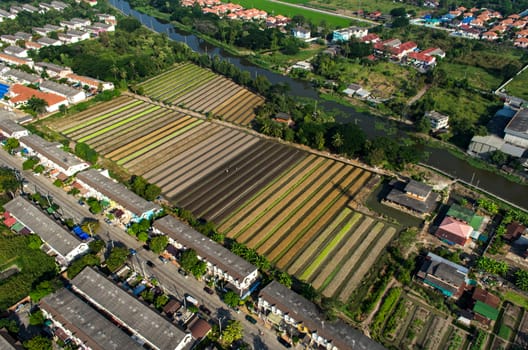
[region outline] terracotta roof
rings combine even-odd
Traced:
[[[13,97],[9,100],[14,104],[27,101],[32,97],[40,98],[47,102],[48,106],[52,106],[59,103],[63,102],[67,102],[67,99],[61,96],[55,94],[49,93],[45,93],[35,89],[29,88],[25,86],[18,84],[11,86],[10,93],[17,95]]]
[[[498,308],[500,304],[500,298],[477,286],[474,290],[472,298],[476,301],[480,301],[494,308]]]
[[[412,52],[410,53],[409,53],[408,57],[415,60],[427,63],[433,63],[435,60],[436,59],[432,56],[427,55],[422,52]]]
[[[473,228],[467,224],[464,223],[451,217],[445,217],[441,224],[440,224],[439,228],[452,234],[459,237],[466,239],[469,237],[473,230]]]
[[[19,58],[19,57],[8,54],[1,52],[0,53],[0,60],[1,60],[14,63],[20,65],[27,64],[29,60],[27,59]]]

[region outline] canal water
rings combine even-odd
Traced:
[[[109,3],[125,14],[135,17],[144,25],[159,33],[164,33],[173,40],[185,43],[196,52],[218,56],[229,61],[239,68],[250,72],[252,76],[261,75],[266,76],[272,84],[284,83],[290,86],[290,93],[296,96],[311,99],[318,99],[317,91],[307,82],[298,80],[257,67],[245,59],[234,56],[223,49],[210,44],[192,34],[185,33],[177,30],[169,23],[163,23],[150,16],[131,9],[127,1],[121,0],[109,0]],[[460,178],[521,207],[528,209],[528,187],[511,182],[501,176],[489,171],[475,168],[464,161],[454,156],[446,150],[428,147],[424,148],[429,155],[425,163],[441,170],[456,178]],[[335,119],[341,122],[355,122],[369,137],[383,135],[397,137],[396,126],[388,124],[377,117],[364,113],[358,112],[352,108],[331,101],[318,101],[319,104],[328,110],[337,110],[342,113]]]

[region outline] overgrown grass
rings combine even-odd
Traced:
[[[504,299],[513,303],[526,309],[528,309],[528,296],[526,296],[520,293],[516,292],[512,290],[508,290],[507,292],[503,294]]]
[[[451,63],[444,61],[439,64],[438,68],[444,70],[449,77],[455,80],[460,80],[467,79],[469,85],[474,88],[482,90],[489,91],[497,89],[502,82],[502,78],[492,74],[483,68],[455,63]]]
[[[514,96],[522,98],[528,100],[528,69],[522,73],[514,78],[505,88],[508,93]]]

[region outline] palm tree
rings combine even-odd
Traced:
[[[332,145],[338,153],[341,153],[341,149],[344,144],[344,140],[342,134],[338,132],[336,132],[332,137],[331,145],[332,143]]]

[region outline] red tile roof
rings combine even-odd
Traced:
[[[14,225],[17,221],[15,218],[11,217],[8,218],[4,220],[4,224],[8,227],[10,227]]]
[[[412,52],[408,54],[408,57],[412,59],[430,64],[434,62],[435,60],[435,58],[422,52]]]
[[[440,223],[439,229],[441,229],[454,235],[465,239],[469,238],[470,234],[472,233],[473,229],[470,225],[464,223],[451,217],[445,217],[441,224]]]
[[[48,106],[52,106],[59,103],[67,101],[65,97],[50,93],[45,93],[38,90],[27,87],[19,84],[14,84],[10,89],[10,94],[16,95],[9,100],[14,104],[27,101],[33,96],[41,99],[47,102]]]

